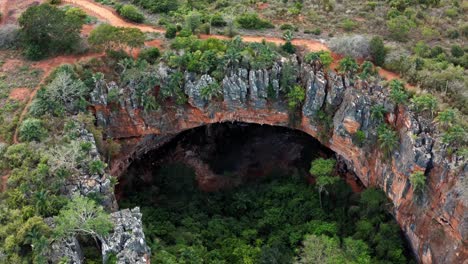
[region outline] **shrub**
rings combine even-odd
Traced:
[[[378,66],[383,66],[385,59],[386,53],[384,44],[382,38],[378,36],[374,36],[371,40],[369,46],[370,52],[375,64]]]
[[[462,48],[458,45],[453,45],[451,48],[451,52],[452,56],[453,56],[458,58],[463,56],[464,55],[464,51],[463,48]]]
[[[151,48],[148,48],[141,50],[138,57],[141,59],[145,60],[153,65],[156,61],[160,56],[160,51],[158,48],[154,47],[149,47]]]
[[[418,171],[413,173],[410,175],[410,182],[413,187],[413,190],[416,192],[420,192],[424,189],[425,185],[426,177],[422,171]]]
[[[288,92],[287,96],[288,100],[288,107],[292,110],[296,109],[297,107],[301,105],[305,98],[305,92],[304,90],[301,86],[297,85],[296,85]]]
[[[400,41],[406,41],[408,36],[409,31],[414,27],[414,22],[409,19],[405,16],[401,15],[399,15],[387,21],[387,26],[391,34],[389,35],[394,39]]]
[[[69,16],[74,16],[83,21],[87,18],[87,16],[86,12],[79,8],[75,7],[72,7],[66,10],[66,15]]]
[[[357,146],[362,147],[365,141],[366,137],[365,132],[361,130],[358,130],[353,136],[353,138]]]
[[[48,3],[52,5],[59,5],[63,2],[60,0],[49,0]]]
[[[165,37],[169,39],[172,39],[176,37],[177,32],[177,28],[173,25],[170,25],[166,27]]]
[[[454,8],[450,8],[445,10],[445,15],[451,18],[453,18],[457,16],[458,14],[458,10]]]
[[[260,19],[256,13],[248,13],[240,16],[236,18],[236,22],[241,28],[248,29],[259,29],[274,28],[273,24],[270,22],[266,20]]]
[[[118,11],[121,16],[130,21],[138,23],[142,23],[144,20],[144,16],[135,6],[127,4],[127,5],[122,6]]]
[[[21,142],[22,141],[40,141],[47,136],[47,130],[44,128],[41,120],[34,118],[30,118],[25,120],[24,120],[19,129]]]
[[[179,1],[177,0],[160,0],[156,1],[148,0],[141,0],[137,2],[144,8],[149,10],[154,13],[168,13],[168,12],[177,10],[179,6]]]
[[[211,17],[210,24],[215,27],[223,27],[227,25],[227,22],[226,22],[221,14],[217,13],[218,14],[215,14]]]
[[[350,56],[356,58],[365,58],[369,57],[371,53],[370,50],[370,42],[368,38],[362,35],[352,35],[348,36],[333,38],[330,42],[330,46],[331,50],[335,52],[343,55]]]
[[[356,28],[358,24],[357,23],[357,22],[348,18],[344,19],[341,23],[341,27],[346,31],[351,31]]]
[[[222,89],[220,85],[218,83],[214,82],[210,84],[209,84],[201,89],[200,91],[201,97],[205,100],[209,101],[210,100],[214,97],[215,98],[220,97],[222,94]]]
[[[97,48],[103,48],[106,50],[117,49],[121,49],[125,47],[134,48],[139,47],[143,45],[145,40],[145,36],[143,32],[136,28],[132,28],[114,27],[110,25],[106,24],[101,24],[92,31],[91,32],[88,40],[90,44]]]
[[[8,24],[1,27],[0,28],[0,49],[7,49],[15,47],[17,43],[19,36],[19,29],[16,25],[10,24]]]
[[[287,24],[282,24],[280,27],[281,30],[287,30],[296,31],[297,29],[297,27],[296,27],[291,24],[285,23]]]
[[[88,169],[91,174],[100,174],[104,173],[104,169],[106,168],[106,164],[100,160],[93,160],[95,161],[91,161],[88,165]]]

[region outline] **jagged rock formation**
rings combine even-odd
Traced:
[[[111,214],[111,220],[113,224],[113,229],[107,237],[100,238],[103,259],[105,264],[111,254],[115,255],[119,264],[146,264],[150,254],[150,251],[146,244],[142,224],[140,209],[138,207],[131,210],[127,209],[115,212]],[[64,187],[63,192],[66,196],[81,195],[86,196],[96,194],[101,198],[101,205],[109,211],[116,211],[118,207],[116,201],[110,175],[106,173],[98,173],[90,175],[84,168],[80,168],[79,177],[73,177],[69,179]],[[49,253],[47,259],[52,263],[58,263],[66,259],[66,263],[73,264],[79,264],[84,263],[84,256],[81,248],[80,243],[76,237],[68,237],[70,238],[55,241],[51,244]],[[87,142],[91,143],[87,158],[91,161],[95,161],[102,160],[96,146],[96,142],[93,135],[83,128],[78,128],[78,134],[77,141],[82,143]],[[51,227],[55,226],[53,218],[47,218],[46,223]]]
[[[271,69],[255,70],[240,68],[228,69],[222,83],[223,101],[202,102],[199,97],[199,83],[207,83],[210,76],[199,77],[186,72],[185,90],[190,97],[190,106],[181,107],[174,111],[162,109],[146,113],[129,103],[134,96],[135,90],[129,85],[122,86],[121,110],[113,111],[107,107],[106,92],[95,91],[94,102],[98,124],[103,126],[110,137],[123,140],[131,137],[133,147],[127,149],[127,153],[110,168],[116,175],[125,170],[130,162],[144,152],[152,149],[164,140],[186,129],[217,122],[231,121],[286,126],[298,129],[310,134],[334,151],[359,178],[365,186],[376,186],[383,189],[393,204],[393,213],[409,240],[414,253],[424,263],[461,263],[468,258],[467,241],[468,236],[467,183],[466,174],[468,170],[465,160],[447,153],[447,146],[442,144],[437,130],[431,122],[411,111],[409,107],[395,106],[388,98],[388,91],[377,83],[357,82],[351,85],[349,80],[331,72],[327,74],[313,65],[299,64],[295,57],[276,62]],[[281,95],[281,82],[284,66],[287,62],[293,65],[299,82],[306,90],[306,99],[304,103],[300,122],[291,122]],[[397,130],[400,137],[400,143],[387,160],[379,149],[377,141],[377,129],[384,121],[372,119],[371,106],[381,104],[389,111],[384,120]],[[424,171],[427,178],[427,187],[422,196],[415,196],[408,177],[415,171]],[[156,74],[162,85],[170,72],[165,65],[159,65]],[[281,97],[277,100],[268,100],[268,89]],[[358,131],[365,134],[364,142],[359,143],[355,138]],[[135,138],[140,138],[141,144],[135,143]]]
[[[142,215],[139,208],[137,207],[131,210],[125,209],[111,214],[111,218],[114,225],[113,231],[109,236],[102,238],[102,253],[104,262],[105,264],[111,254],[115,254],[117,258],[117,263],[128,264],[145,264],[149,262],[150,250],[146,243],[141,220]]]
[[[71,197],[76,194],[87,196],[93,194],[98,194],[102,199],[101,205],[109,210],[115,210],[118,208],[114,194],[114,189],[110,181],[111,176],[106,173],[99,173],[91,174],[83,168],[80,168],[80,177],[73,177],[67,181],[63,191],[65,195]],[[76,139],[80,142],[89,142],[91,147],[88,153],[88,158],[92,161],[101,161],[100,155],[97,149],[95,140],[93,135],[82,127],[79,131],[79,137]]]

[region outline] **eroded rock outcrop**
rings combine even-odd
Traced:
[[[118,264],[145,264],[149,263],[150,252],[149,248],[146,244],[141,218],[142,216],[138,207],[131,209],[125,209],[111,214],[111,218],[114,225],[113,231],[107,236],[102,239],[102,250],[103,262],[106,263],[111,254],[115,254]]]
[[[388,90],[375,83],[360,83],[352,84],[332,72],[327,74],[311,65],[298,65],[297,58],[279,60],[271,69],[253,70],[246,68],[229,69],[221,82],[224,96],[222,101],[214,100],[206,104],[200,103],[192,86],[186,83],[182,89],[188,91],[190,105],[178,108],[176,112],[160,110],[144,114],[137,108],[124,102],[121,108],[126,111],[112,111],[99,100],[94,101],[97,116],[109,136],[123,140],[127,138],[141,138],[142,144],[132,142],[133,147],[127,149],[124,159],[115,161],[119,166],[115,173],[124,171],[129,162],[143,152],[150,150],[156,143],[148,144],[148,136],[157,141],[187,129],[212,123],[235,121],[293,127],[310,134],[334,151],[356,174],[365,186],[376,186],[383,189],[394,205],[393,213],[409,240],[414,252],[423,263],[461,263],[468,258],[467,241],[467,227],[468,223],[466,191],[467,187],[466,178],[467,167],[464,159],[447,154],[447,146],[441,143],[439,133],[431,122],[404,107],[396,106],[388,100]],[[291,122],[284,99],[271,103],[268,99],[268,89],[281,96],[281,80],[285,61],[297,68],[298,83],[303,85],[306,93],[301,122]],[[385,122],[398,131],[400,143],[387,159],[377,145],[377,128]],[[415,197],[408,177],[415,171],[423,171],[427,178],[427,187],[422,197]],[[388,112],[383,120],[372,119],[371,110],[372,105],[382,105]],[[194,84],[202,82],[199,76],[192,76],[190,82]],[[357,132],[364,135],[364,143],[356,139]],[[132,95],[133,91],[124,86],[124,94]]]

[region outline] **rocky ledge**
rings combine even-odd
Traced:
[[[201,97],[201,89],[213,81],[210,75],[198,76],[190,72],[185,73],[185,85],[181,88],[189,97],[189,105],[146,112],[141,110],[136,101],[136,83],[129,83],[120,88],[115,84],[97,85],[92,97],[98,122],[110,137],[131,143],[119,159],[112,164],[111,171],[117,176],[124,171],[133,159],[137,159],[141,154],[155,148],[176,134],[184,130],[212,123],[237,121],[241,122],[284,126],[301,130],[313,136],[336,153],[358,177],[367,188],[373,186],[383,189],[393,204],[393,213],[408,239],[414,253],[422,263],[463,263],[468,257],[467,241],[468,235],[468,212],[467,177],[468,167],[465,159],[449,153],[447,145],[441,143],[441,135],[431,120],[415,113],[410,106],[396,106],[389,99],[389,91],[377,82],[351,81],[332,72],[325,73],[314,65],[300,63],[296,57],[280,59],[271,69],[255,70],[240,67],[228,69],[222,82],[223,99],[207,101]],[[300,118],[292,118],[287,109],[281,80],[285,63],[295,71],[296,81],[307,91]],[[377,129],[383,122],[392,127],[399,133],[400,143],[386,159],[377,142]],[[417,171],[423,171],[427,177],[426,188],[422,195],[415,195],[408,176]],[[163,85],[171,73],[170,68],[162,64],[153,72]],[[117,107],[108,107],[107,94],[110,89],[119,89],[120,99]],[[383,121],[371,117],[371,109],[373,105],[382,105],[387,111]],[[358,141],[357,132],[362,136]]]

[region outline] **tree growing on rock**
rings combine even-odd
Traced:
[[[286,42],[285,43],[281,48],[286,52],[290,54],[291,54],[295,53],[296,49],[296,48],[292,43],[293,35],[292,31],[288,30],[283,34],[283,38]]]
[[[452,108],[448,108],[440,112],[439,113],[436,119],[441,125],[442,123],[443,128],[447,129],[449,127],[453,124],[456,118],[456,114],[455,110],[451,109]]]
[[[107,235],[111,231],[113,226],[109,214],[105,212],[102,206],[98,206],[94,201],[86,197],[80,195],[76,195],[69,202],[60,212],[58,216],[55,218],[56,226],[54,231],[57,238],[65,238],[78,235],[90,236],[96,239]]]
[[[413,190],[418,193],[422,192],[425,186],[426,177],[423,171],[418,171],[411,174],[409,180],[410,178],[410,182],[413,187]]]
[[[359,66],[356,61],[356,60],[351,57],[347,56],[339,61],[339,63],[338,70],[341,74],[346,75],[352,78],[354,74],[358,71],[359,67]]]
[[[288,106],[290,110],[294,110],[299,106],[302,104],[305,99],[305,93],[304,89],[300,86],[299,85],[295,85],[288,93],[287,95],[288,101]]]
[[[385,157],[390,157],[390,156],[392,152],[397,146],[399,142],[399,139],[397,133],[392,129],[386,125],[381,125],[378,129],[378,136],[379,146],[384,153]]]

